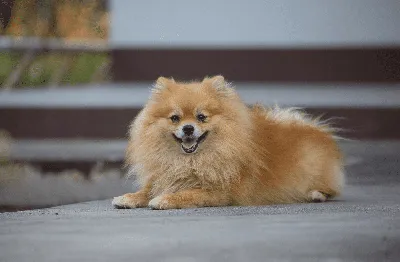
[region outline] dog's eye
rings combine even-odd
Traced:
[[[197,117],[198,121],[202,122],[206,122],[205,121],[207,117],[208,116],[206,116],[203,114],[198,114]]]
[[[180,121],[180,117],[178,115],[174,115],[170,117],[171,121],[175,123],[179,122]]]

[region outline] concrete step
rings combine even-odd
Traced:
[[[308,108],[392,108],[400,108],[400,83],[368,84],[306,83],[283,83],[254,82],[234,82],[233,85],[245,102],[249,104],[260,103],[267,105],[272,105],[276,103],[283,106],[296,106]],[[92,109],[105,108],[109,109],[134,108],[141,108],[148,99],[153,82],[138,82],[127,84],[98,84],[55,88],[51,89],[47,88],[19,89],[0,92],[0,109],[30,108],[35,109],[74,109],[78,108],[85,109]]]
[[[71,139],[55,139],[25,140],[12,140],[8,155],[8,159],[14,162],[21,163],[28,163],[33,166],[44,172],[60,172],[64,170],[73,169],[79,170],[87,176],[93,168],[103,167],[123,169],[123,163],[125,150],[127,141],[123,140],[93,140]]]
[[[13,137],[20,139],[42,139],[51,138],[74,139],[125,139],[129,124],[146,102],[148,98],[151,83],[137,83],[126,85],[100,85],[53,89],[38,89],[16,90],[8,92],[0,92],[0,128],[9,131]],[[335,118],[334,124],[347,132],[339,134],[348,138],[364,139],[400,139],[400,84],[380,84],[346,85],[286,84],[274,85],[263,83],[236,83],[236,89],[246,103],[251,104],[258,102],[268,106],[274,105],[303,107],[309,113],[313,115],[324,115],[324,118]]]
[[[57,172],[68,169],[76,169],[88,174],[94,167],[99,166],[117,168],[124,168],[124,159],[127,140],[95,140],[51,139],[45,140],[16,140],[11,143],[8,158],[12,161],[22,163],[28,163],[39,168],[44,172]],[[346,160],[349,165],[357,161],[356,155],[369,155],[379,156],[379,152],[384,152],[387,154],[397,155],[400,151],[400,140],[357,141],[340,141],[339,144],[346,154]]]

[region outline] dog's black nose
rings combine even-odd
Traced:
[[[186,136],[187,134],[188,136],[193,134],[194,130],[194,127],[191,125],[186,125],[182,127],[182,130]]]

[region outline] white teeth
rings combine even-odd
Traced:
[[[182,144],[182,145],[184,148],[189,149],[194,148],[195,147],[197,143],[195,143],[190,145]]]

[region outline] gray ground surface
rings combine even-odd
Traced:
[[[147,209],[125,210],[116,210],[111,207],[110,200],[89,202],[39,210],[0,214],[0,261],[212,261],[400,261],[400,152],[399,143],[389,142],[379,143],[347,143],[344,147],[347,154],[347,162],[348,184],[342,197],[336,200],[321,204],[300,204],[257,207],[236,207],[157,211]]]

